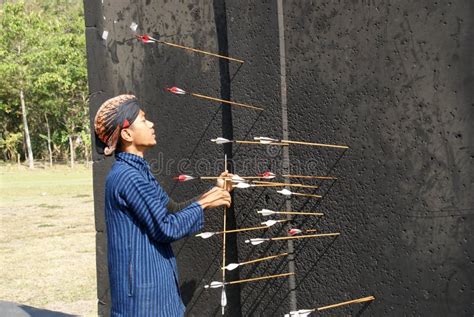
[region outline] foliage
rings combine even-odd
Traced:
[[[87,80],[84,20],[81,0],[37,0],[33,1],[6,2],[1,6],[0,15],[0,151],[4,153],[3,159],[15,159],[17,154],[24,156],[23,136],[19,141],[13,137],[23,133],[19,94],[20,88],[24,91],[33,150],[36,158],[48,158],[47,142],[44,138],[47,134],[46,115],[50,126],[55,159],[66,159],[69,151],[68,136],[72,135],[75,140],[84,140],[84,135],[90,131],[89,125],[87,101]],[[76,156],[85,158],[84,146],[78,146]]]

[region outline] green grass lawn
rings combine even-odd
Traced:
[[[34,170],[2,165],[0,169],[0,266],[2,272],[0,278],[0,299],[42,308],[60,311],[72,314],[92,316],[97,315],[96,302],[95,237],[92,186],[92,169],[79,165],[73,169],[63,166],[45,169],[38,168]]]

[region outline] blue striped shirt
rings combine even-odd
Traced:
[[[169,213],[166,207],[170,199],[154,177],[146,160],[134,154],[120,152],[115,155],[116,161],[106,179],[105,200],[105,210],[108,244],[108,263],[110,287],[112,300],[111,316],[159,316],[168,317],[184,315],[185,308],[180,296],[176,260],[170,243],[202,229],[204,223],[203,210],[200,204],[196,202],[175,213]]]

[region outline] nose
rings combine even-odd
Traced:
[[[150,128],[153,128],[154,127],[154,123],[148,120],[148,124]]]

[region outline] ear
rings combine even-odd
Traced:
[[[131,130],[126,128],[127,129],[122,129],[120,133],[121,133],[121,138],[126,141],[128,142],[132,142],[133,140],[133,136],[131,132]]]

